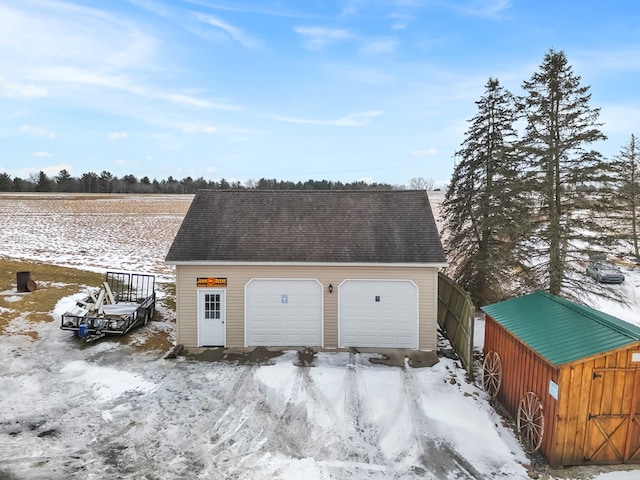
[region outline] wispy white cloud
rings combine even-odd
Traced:
[[[25,124],[20,129],[21,132],[24,133],[34,134],[38,136],[44,136],[48,133],[46,128]]]
[[[388,71],[375,67],[371,67],[351,64],[333,63],[322,67],[322,71],[329,75],[345,80],[356,83],[375,85],[392,84],[395,80],[394,75]]]
[[[200,21],[217,29],[224,33],[227,36],[246,48],[251,49],[258,49],[262,47],[262,42],[235,26],[230,24],[219,18],[212,15],[208,15],[197,13],[196,16]]]
[[[192,124],[193,125],[186,125],[181,129],[185,133],[213,133],[217,131],[217,128],[213,126]]]
[[[355,35],[344,29],[328,28],[313,26],[315,27],[305,27],[299,26],[294,28],[294,31],[304,38],[305,47],[311,50],[320,50],[331,44],[355,38]]]
[[[334,126],[349,127],[357,127],[367,125],[376,117],[384,114],[384,111],[378,110],[350,114],[339,119],[335,120],[329,120],[307,119],[282,116],[269,116],[270,119],[284,122],[302,124]]]
[[[44,166],[39,168],[35,167],[28,167],[7,171],[12,176],[25,179],[32,178],[36,179],[40,171],[46,174],[50,178],[57,176],[61,170],[66,170],[71,173],[73,173],[73,165],[66,163],[60,163],[62,164]]]
[[[505,11],[511,8],[512,0],[470,0],[466,2],[450,4],[453,8],[467,15],[470,15],[484,17],[501,17]]]
[[[391,18],[391,26],[392,30],[396,30],[397,31],[406,29],[411,21],[414,19],[413,15],[405,12],[395,12],[389,15],[390,20]]]
[[[33,156],[38,157],[44,158],[47,157],[52,157],[53,155],[52,153],[43,151],[33,152]]]
[[[97,70],[125,68],[142,69],[149,67],[155,59],[158,41],[155,37],[146,33],[139,27],[126,18],[111,14],[104,11],[63,2],[49,1],[32,1],[26,0],[23,10],[0,6],[0,16],[2,23],[0,30],[0,52],[5,59],[5,65],[35,78],[40,67],[50,65],[80,65]]]
[[[236,110],[240,108],[234,105],[215,102],[183,93],[176,93],[135,83],[127,74],[112,74],[98,73],[70,67],[53,67],[46,70],[46,74],[52,81],[70,84],[83,84],[89,86],[103,87],[115,90],[124,91],[133,94],[153,99],[170,101],[175,103],[207,109]]]
[[[367,43],[360,49],[360,53],[368,55],[382,54],[393,53],[397,45],[397,40],[393,38],[388,38],[384,39],[376,39],[372,40]]]
[[[127,138],[128,136],[128,132],[111,132],[107,137],[108,140],[113,141]]]
[[[601,114],[599,120],[603,122],[602,131],[609,137],[605,144],[606,148],[600,148],[601,152],[606,155],[611,156],[619,153],[621,147],[627,143],[632,133],[635,133],[634,128],[640,115],[640,103],[634,102],[623,104],[606,103],[601,106]]]
[[[361,0],[345,0],[341,12],[341,16],[351,16],[356,14],[361,11],[364,6],[365,8],[367,4]]]
[[[288,10],[284,5],[267,4],[267,2],[261,2],[253,4],[246,2],[239,2],[235,4],[224,4],[220,2],[200,0],[184,0],[185,3],[203,7],[210,9],[222,11],[255,14],[273,17],[300,18],[314,18],[318,16],[312,14],[295,10]]]
[[[47,95],[47,91],[45,88],[39,87],[33,84],[27,84],[15,83],[7,81],[6,77],[0,74],[0,97],[9,98],[29,98],[42,97]]]
[[[617,48],[610,48],[606,50],[594,49],[579,51],[570,58],[575,70],[580,71],[581,73],[588,72],[592,76],[616,72],[637,72],[640,68],[640,49],[635,46],[622,45]]]
[[[160,3],[152,0],[127,0],[132,4],[138,7],[146,10],[163,17],[169,17],[171,13],[171,9],[165,4]]]
[[[162,50],[158,47],[162,39],[151,34],[147,26],[105,11],[58,1],[25,0],[25,8],[0,6],[0,56],[6,76],[0,76],[0,97],[35,97],[47,95],[55,99],[66,96],[73,101],[82,102],[82,95],[89,95],[88,103],[110,111],[116,106],[104,100],[108,95],[94,95],[93,92],[107,89],[153,100],[161,100],[181,106],[209,109],[237,110],[237,106],[213,101],[193,93],[193,89],[162,85],[166,78],[156,75],[159,70],[167,77],[172,76],[172,63],[161,60]],[[131,116],[136,116],[127,102],[120,104],[120,111],[132,110]],[[148,8],[153,8],[153,1],[138,0]],[[235,37],[251,43],[238,32]],[[83,90],[77,89],[78,84],[89,88]],[[149,79],[157,78],[158,82],[151,83]],[[7,78],[28,79],[16,81]]]
[[[410,154],[412,156],[422,157],[425,156],[432,156],[438,154],[437,149],[433,148],[427,148],[429,149],[415,150],[411,151]]]
[[[134,165],[132,166],[138,165],[139,162],[137,160],[117,159],[115,162],[116,165],[121,166],[127,166]]]

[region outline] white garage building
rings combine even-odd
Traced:
[[[242,347],[264,346],[283,347],[303,346],[324,348],[369,347],[432,350],[436,349],[438,269],[446,265],[443,251],[426,191],[310,191],[202,190],[197,193],[166,257],[166,262],[176,266],[176,287],[177,342],[188,348],[213,346]]]

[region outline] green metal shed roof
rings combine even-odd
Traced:
[[[607,314],[586,306],[577,304],[545,292],[536,292],[531,294],[482,307],[484,311],[515,336],[555,366],[571,362],[626,346],[640,341],[640,328],[634,325]]]

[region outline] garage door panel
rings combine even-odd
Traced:
[[[316,280],[308,279],[255,279],[248,283],[245,290],[246,314],[245,324],[246,330],[246,346],[322,346],[322,287]]]
[[[418,348],[418,288],[413,282],[406,280],[391,281],[379,280],[347,280],[340,286],[339,297],[340,347]]]

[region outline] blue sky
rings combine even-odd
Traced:
[[[592,91],[591,106],[601,108],[602,129],[609,138],[596,147],[607,157],[617,153],[632,133],[640,135],[640,2],[633,0],[592,1],[588,0],[269,0],[95,1],[3,0],[0,13],[0,170],[25,179],[41,170],[52,176],[65,168],[75,177],[89,171],[162,179],[187,177],[246,182],[250,179],[367,181],[402,185],[415,176],[434,180],[437,184],[449,181],[455,154],[489,77],[497,77],[506,88],[521,95],[521,84],[536,71],[548,49],[564,50],[575,72]]]

